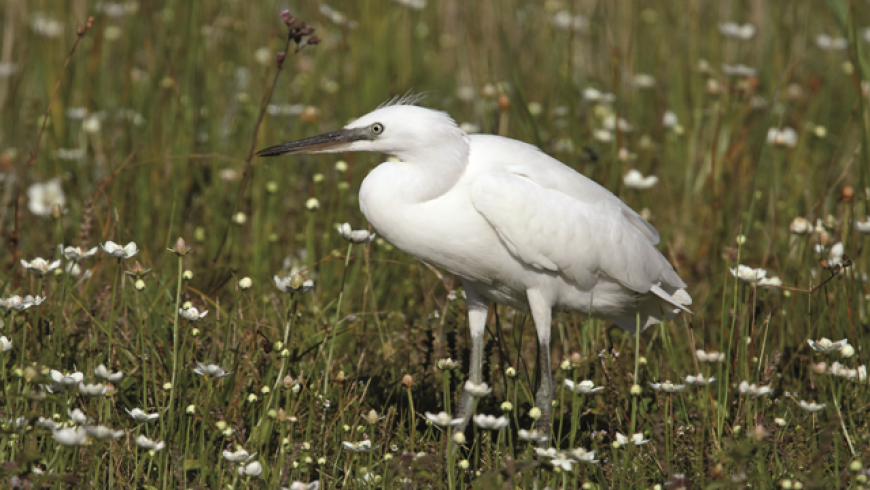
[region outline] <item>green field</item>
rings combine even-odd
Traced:
[[[804,1],[372,0],[248,2],[237,0],[162,1],[4,0],[0,4],[0,429],[0,488],[316,488],[428,488],[692,488],[869,488],[870,390],[865,365],[870,359],[868,221],[870,185],[870,4],[865,0]],[[493,393],[476,401],[476,413],[506,417],[507,428],[488,431],[471,423],[461,439],[426,419],[425,413],[453,412],[469,368],[469,337],[460,280],[400,252],[383,239],[352,246],[335,230],[340,222],[367,229],[356,197],[363,179],[386,155],[359,153],[257,159],[254,150],[339,129],[393,97],[424,93],[423,105],[448,112],[467,132],[499,134],[531,143],[609,189],[658,228],[661,251],[689,286],[693,313],[649,328],[637,337],[597,318],[559,312],[554,316],[552,360],[558,387],[548,455],[520,436],[534,426],[537,348],[531,317],[504,305],[489,311],[484,375]],[[114,257],[100,248],[109,241],[138,247],[132,258]],[[84,259],[60,252],[58,244],[98,250]],[[572,394],[565,381],[604,387],[593,394]],[[716,381],[666,390],[699,373]],[[40,257],[49,271],[42,275],[21,264]],[[297,17],[291,41],[280,10]],[[765,269],[764,281],[747,269],[735,278],[737,265]],[[275,276],[301,289],[295,293],[279,290]]]

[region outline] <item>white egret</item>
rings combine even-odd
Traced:
[[[532,313],[539,342],[541,383],[535,402],[543,413],[537,424],[541,431],[548,434],[554,390],[550,358],[551,314],[553,309],[583,312],[610,319],[628,332],[672,317],[692,302],[685,285],[663,255],[655,247],[660,237],[653,227],[608,190],[529,144],[495,135],[467,135],[447,113],[417,106],[401,99],[383,106],[336,131],[264,149],[257,155],[274,156],[289,154],[367,151],[393,155],[401,161],[385,162],[373,169],[363,181],[359,196],[360,208],[377,233],[403,251],[424,262],[460,276],[466,293],[472,348],[469,381],[481,383],[483,340],[489,300]],[[458,414],[467,422],[472,404],[471,396],[462,396]]]

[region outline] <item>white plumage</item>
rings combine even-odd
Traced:
[[[422,261],[460,276],[466,291],[472,340],[471,382],[481,382],[482,337],[489,300],[532,312],[541,346],[542,385],[535,400],[544,413],[538,426],[548,429],[553,386],[549,358],[550,322],[552,309],[580,311],[608,318],[624,329],[634,332],[638,319],[643,327],[671,317],[692,302],[683,282],[655,246],[660,239],[655,229],[608,190],[530,145],[515,140],[491,135],[467,135],[443,112],[401,103],[384,106],[350,123],[342,130],[262,150],[259,155],[356,151],[375,151],[397,156],[400,161],[380,163],[365,179],[360,190],[360,208],[376,231],[400,249]],[[465,396],[460,402],[460,414],[467,419],[472,402]]]

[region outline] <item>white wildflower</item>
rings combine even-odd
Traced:
[[[92,437],[103,440],[108,439],[117,439],[123,436],[126,433],[122,430],[115,431],[108,427],[100,425],[96,426],[91,426],[85,427],[86,433]]]
[[[834,342],[827,338],[823,338],[817,341],[810,339],[806,341],[814,351],[825,353],[837,351],[841,350],[844,346],[848,344],[848,339],[844,339]]]
[[[587,395],[595,394],[605,388],[602,386],[595,387],[594,382],[589,380],[585,380],[575,384],[572,380],[567,380],[567,378],[564,382],[565,387],[570,391],[576,394]]]
[[[757,398],[763,396],[773,393],[773,389],[769,386],[756,386],[756,384],[750,384],[746,381],[739,383],[738,390],[741,394]]]
[[[84,250],[80,247],[67,246],[59,245],[58,248],[63,255],[64,255],[66,259],[76,261],[92,257],[97,253],[98,249],[96,246],[88,250]]]
[[[670,393],[675,393],[683,391],[687,385],[676,385],[669,381],[658,383],[648,383],[651,388],[655,391],[658,391]]]
[[[723,22],[718,24],[718,28],[721,34],[729,38],[740,40],[748,40],[755,36],[756,30],[755,26],[749,23],[743,24],[742,25],[734,22]]]
[[[106,394],[108,390],[107,386],[103,384],[91,384],[79,383],[78,388],[80,392],[85,395],[92,396],[102,396]]]
[[[82,427],[71,427],[53,431],[53,436],[56,442],[62,445],[69,446],[79,446],[84,444],[87,440],[87,431]]]
[[[746,78],[755,76],[757,74],[757,70],[748,66],[742,64],[738,64],[734,65],[722,64],[722,70],[724,74],[729,76],[736,77],[741,77]]]
[[[149,414],[145,412],[139,408],[135,408],[131,410],[125,408],[126,412],[135,420],[141,422],[150,422],[159,419],[160,415],[157,413]]]
[[[254,461],[242,466],[240,465],[237,470],[240,476],[255,477],[259,477],[262,473],[263,469],[261,464],[257,461]]]
[[[35,296],[28,295],[23,298],[17,295],[14,295],[5,299],[0,299],[0,306],[9,309],[17,311],[23,311],[33,306],[37,306],[41,304],[45,301],[46,297]]]
[[[820,49],[832,51],[838,51],[845,50],[848,46],[848,40],[844,38],[834,38],[825,34],[819,34],[816,38],[816,44]]]
[[[802,217],[797,217],[790,223],[790,231],[794,234],[799,235],[810,234],[813,230],[813,226],[809,221]],[[868,232],[870,232],[870,227],[868,227]]]
[[[508,426],[508,419],[502,416],[498,417],[490,415],[479,414],[474,416],[473,419],[475,424],[482,429],[487,430],[500,430]]]
[[[372,233],[367,230],[353,230],[349,223],[344,223],[337,225],[337,230],[340,236],[347,241],[356,244],[368,244],[376,238],[376,234]]]
[[[772,128],[769,129],[767,139],[768,143],[777,146],[782,146],[790,148],[794,148],[797,144],[797,133],[792,127],[786,127],[782,129]]]
[[[159,451],[165,448],[165,442],[161,441],[156,441],[149,438],[143,435],[139,435],[135,440],[136,445],[144,449],[151,451]]]
[[[473,397],[482,397],[486,396],[490,394],[492,390],[485,382],[481,383],[474,383],[470,380],[467,380],[464,386],[464,391],[469,394]]]
[[[5,336],[0,336],[0,353],[4,353],[9,351],[13,348],[13,344],[11,340]]]
[[[179,309],[179,315],[183,318],[190,321],[199,321],[207,315],[208,311],[209,310],[205,310],[200,313],[196,307],[185,308]]]
[[[297,274],[280,279],[276,274],[273,278],[277,288],[283,292],[288,293],[293,293],[306,294],[312,290],[314,286],[314,281],[310,279],[304,280]]]
[[[518,431],[518,435],[521,440],[538,443],[545,442],[549,440],[549,436],[546,434],[536,429],[530,430],[521,429]]]
[[[197,362],[197,367],[193,369],[194,373],[204,376],[210,376],[219,378],[228,376],[232,374],[232,372],[225,372],[220,366],[213,364],[205,364],[201,362]]]
[[[683,378],[686,384],[696,386],[705,386],[710,384],[715,381],[716,378],[712,377],[706,378],[701,373],[696,376],[689,375]]]
[[[436,425],[444,427],[454,427],[459,425],[463,423],[464,419],[460,418],[453,418],[447,413],[442,411],[436,415],[429,412],[425,412],[425,416],[427,420]]]
[[[624,175],[623,180],[626,187],[641,190],[649,189],[656,185],[659,177],[652,175],[645,177],[643,175],[638,169],[631,169]]]
[[[730,269],[731,274],[741,280],[748,283],[757,283],[765,277],[767,273],[765,269],[756,269],[745,265],[739,264],[736,269],[734,268]]]
[[[258,453],[249,454],[245,449],[240,448],[233,452],[225,450],[222,453],[223,457],[228,461],[233,462],[240,462],[247,463],[251,461]]]
[[[118,382],[123,378],[124,374],[122,371],[115,372],[111,372],[104,364],[101,364],[96,368],[94,373],[96,377],[112,382]]]
[[[68,410],[68,416],[72,422],[78,425],[86,425],[92,423],[94,420],[86,416],[79,408],[74,408],[76,409]]]
[[[122,259],[127,259],[137,255],[139,251],[136,243],[130,242],[126,245],[122,246],[112,241],[108,241],[100,246],[105,253],[114,257]]]
[[[618,432],[616,434],[616,440],[621,446],[626,445],[630,442],[637,446],[645,444],[649,442],[649,439],[644,439],[642,433],[636,433],[632,435],[630,439],[626,436]]]
[[[52,262],[39,257],[29,262],[24,260],[20,260],[21,265],[29,272],[39,275],[43,275],[47,273],[52,272],[56,269],[60,268],[61,264],[61,260],[56,260]]]
[[[826,407],[826,404],[819,404],[814,401],[808,402],[802,400],[798,403],[799,407],[805,411],[815,413],[813,412],[818,412],[822,410]]]
[[[352,452],[363,453],[367,453],[376,450],[381,446],[372,446],[371,440],[365,440],[360,442],[355,443],[344,441],[342,443],[343,448],[347,450]]]
[[[65,195],[61,187],[61,183],[60,179],[53,179],[43,183],[34,183],[27,189],[28,201],[28,208],[34,215],[41,216],[47,216],[51,215],[55,207],[59,207],[62,211],[66,203]]]

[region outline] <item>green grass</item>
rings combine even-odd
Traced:
[[[863,2],[708,2],[432,1],[420,12],[385,0],[335,1],[328,5],[346,18],[340,25],[313,1],[270,4],[237,1],[131,2],[137,11],[113,18],[92,1],[7,0],[1,13],[0,62],[15,62],[15,72],[0,79],[0,296],[46,294],[45,304],[20,312],[0,308],[0,331],[14,346],[0,355],[0,487],[24,478],[50,487],[269,488],[318,480],[327,488],[503,488],[648,488],[684,478],[695,488],[799,488],[866,487],[870,392],[867,381],[818,372],[820,361],[855,369],[869,361],[866,238],[851,225],[868,214],[870,106],[859,87],[870,75],[870,46],[862,37],[870,15]],[[350,248],[334,229],[338,222],[366,228],[355,197],[363,178],[384,156],[361,154],[247,160],[263,100],[269,96],[286,33],[277,12],[286,7],[317,30],[321,43],[287,56],[254,146],[260,148],[335,129],[393,96],[411,91],[428,93],[426,105],[447,111],[459,122],[533,143],[607,187],[638,211],[645,210],[663,238],[660,248],[689,285],[694,315],[648,329],[637,339],[598,319],[566,314],[555,315],[553,356],[557,382],[591,380],[605,389],[588,397],[558,390],[551,446],[595,450],[598,462],[557,469],[517,433],[533,426],[536,348],[531,318],[507,307],[496,307],[488,323],[485,372],[492,394],[477,401],[476,412],[508,416],[511,425],[497,433],[470,427],[460,445],[422,415],[453,410],[469,363],[464,300],[448,298],[460,281],[417,262],[382,240]],[[57,244],[95,246],[108,240],[138,243],[138,256],[120,261],[102,253],[79,262],[86,276],[30,275],[17,261],[58,257]],[[37,421],[40,416],[67,425],[71,408],[125,434],[118,439],[64,447]],[[50,369],[81,372],[90,384],[100,363],[125,373],[106,396],[45,392]],[[60,217],[34,215],[29,209],[28,186],[58,178],[67,199]],[[738,263],[764,268],[786,287],[762,288],[739,282],[727,271]],[[841,241],[851,265],[831,277],[812,247]],[[700,373],[717,381],[673,394],[654,392],[648,384]],[[221,453],[240,447],[257,454],[263,475],[245,478]],[[847,338],[856,351],[852,357],[814,352],[806,341]],[[717,32],[718,21],[755,23],[758,31],[752,40],[731,40]],[[297,274],[315,283],[308,294],[282,294],[270,278]],[[594,137],[608,116],[625,118],[635,128],[602,142]],[[651,190],[629,190],[621,178],[631,167],[660,178]],[[768,128],[790,126],[798,132],[794,149],[766,144]],[[797,216],[826,221],[825,232],[795,236],[788,227]],[[589,20],[582,30],[556,29],[552,20],[563,9]],[[59,38],[40,35],[34,27],[40,12],[65,26]],[[821,33],[849,39],[844,51],[821,51],[814,38]],[[773,394],[750,399],[736,388],[743,381],[773,388]],[[721,67],[741,63],[759,70],[754,78],[727,77]],[[215,363],[231,374],[220,378],[195,375],[196,362]],[[647,444],[614,448],[615,433],[642,433]],[[611,105],[583,99],[587,86],[616,94]],[[76,37],[74,28],[92,14],[94,22],[63,69]],[[197,322],[178,317],[185,302],[209,313]],[[698,363],[696,349],[724,352],[723,363]],[[127,272],[137,260],[147,269],[141,291]],[[152,453],[133,443],[140,434],[166,444]],[[341,445],[368,439],[377,450],[355,454]],[[136,422],[124,409],[160,414],[158,422]],[[655,77],[655,87],[637,89],[631,81],[642,72]],[[193,248],[184,256],[168,252],[180,236]],[[816,414],[800,409],[798,399],[827,404]],[[460,361],[459,369],[441,371],[435,365],[447,356]],[[680,128],[663,127],[664,111],[674,111]],[[244,276],[253,280],[250,290],[237,286]],[[42,115],[52,102],[41,140]],[[85,121],[69,114],[85,107]]]

